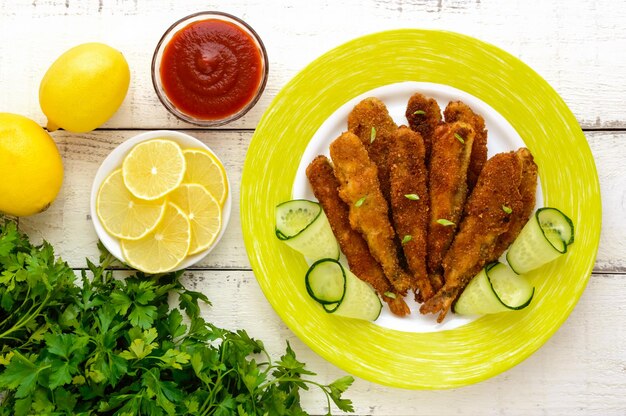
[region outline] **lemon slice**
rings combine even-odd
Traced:
[[[228,184],[225,169],[219,160],[210,153],[200,149],[186,149],[183,152],[187,167],[183,182],[188,183],[195,183],[204,186],[218,201],[222,207],[228,192]]]
[[[188,253],[191,241],[191,228],[189,219],[179,207],[168,201],[163,218],[155,229],[139,240],[121,240],[122,252],[127,263],[134,268],[143,272],[153,274],[170,271],[180,264]]]
[[[176,142],[165,139],[153,139],[138,144],[128,153],[123,162],[122,168],[124,183],[132,194],[141,199],[150,200],[161,198],[179,186],[184,176],[186,164],[181,148]]]
[[[162,218],[165,211],[166,202],[162,200],[148,201],[135,198],[128,190],[124,184],[121,169],[117,169],[106,178],[99,189],[96,201],[96,211],[99,219],[106,231],[115,237],[132,240],[142,238],[155,228]]]
[[[188,255],[195,254],[208,248],[215,240],[221,229],[221,208],[219,203],[204,186],[196,184],[181,184],[178,188],[168,195],[168,199],[173,203],[180,207],[182,211],[186,214],[191,224],[191,244]]]

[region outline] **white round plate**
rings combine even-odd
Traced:
[[[476,97],[456,88],[445,85],[425,82],[401,82],[387,85],[371,90],[352,99],[340,107],[324,122],[313,136],[305,150],[297,170],[292,192],[294,199],[303,199],[316,200],[306,176],[306,167],[319,154],[329,156],[329,147],[332,141],[347,130],[347,119],[354,106],[367,97],[376,97],[385,103],[390,115],[398,125],[408,125],[405,113],[410,96],[416,92],[435,99],[438,103],[442,112],[450,101],[462,101],[484,118],[488,134],[488,157],[501,153],[525,147],[525,143],[509,122],[490,106]],[[449,314],[444,322],[437,324],[435,315],[423,315],[419,313],[419,305],[414,300],[412,294],[408,294],[406,300],[411,310],[411,314],[401,318],[393,315],[385,303],[376,324],[385,328],[408,332],[434,332],[453,329],[474,321],[477,317],[471,317]],[[536,198],[536,207],[543,205],[542,187],[539,183]]]
[[[165,138],[175,141],[184,149],[202,149],[212,154],[223,165],[221,161],[209,147],[199,140],[187,134],[179,132],[166,130],[159,130],[142,133],[128,139],[113,150],[104,160],[99,168],[93,181],[90,199],[90,214],[97,236],[109,252],[119,260],[125,263],[119,239],[107,233],[100,221],[96,211],[96,198],[101,185],[111,172],[120,167],[124,158],[133,147],[141,142],[157,138]],[[184,259],[173,271],[189,268],[200,261],[213,250],[219,242],[227,227],[230,217],[232,202],[232,190],[227,174],[228,190],[227,197],[222,208],[222,226],[220,232],[212,245],[205,250]]]

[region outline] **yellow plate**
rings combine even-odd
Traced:
[[[241,188],[241,220],[247,252],[258,282],[278,315],[295,334],[321,356],[349,373],[380,384],[413,389],[438,389],[458,387],[484,380],[516,365],[543,345],[568,317],[583,292],[595,262],[601,226],[601,206],[598,180],[593,158],[585,138],[576,120],[561,98],[540,76],[518,59],[493,46],[469,37],[449,32],[405,29],[378,33],[355,39],[325,54],[310,64],[282,89],[265,113],[254,135],[246,157]],[[412,333],[386,329],[371,323],[342,319],[327,314],[307,296],[303,281],[307,266],[304,259],[278,240],[274,233],[274,207],[291,197],[292,187],[300,159],[310,139],[327,117],[348,100],[374,88],[403,81],[420,81],[450,85],[480,98],[508,120],[531,150],[539,166],[544,205],[557,207],[570,216],[576,227],[576,240],[567,255],[529,276],[537,289],[530,307],[518,312],[484,317],[454,330],[426,333]]]

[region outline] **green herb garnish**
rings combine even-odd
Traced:
[[[200,302],[210,303],[204,294],[186,289],[180,281],[183,271],[154,276],[139,273],[117,280],[109,268],[115,259],[102,248],[99,266],[87,260],[87,269],[82,271],[81,286],[75,283],[76,276],[68,264],[55,257],[51,244],[32,245],[11,220],[4,223],[0,216],[0,391],[4,394],[0,415],[54,414],[197,415],[244,415],[305,414],[300,403],[301,395],[311,387],[319,387],[326,397],[330,412],[331,401],[342,411],[353,412],[352,402],[341,397],[354,380],[351,376],[342,377],[329,384],[318,383],[310,378],[316,375],[299,362],[288,342],[283,356],[273,361],[261,341],[252,338],[243,330],[221,329],[201,317]],[[169,294],[178,298],[177,305],[170,309]],[[183,324],[183,313],[189,319]]]
[[[387,297],[394,299],[396,299],[396,294],[392,292],[386,291],[388,292],[384,292],[384,295]]]
[[[435,221],[441,225],[446,226],[454,226],[455,224],[455,223],[450,221],[446,219],[437,219],[439,220]]]
[[[366,198],[366,196],[363,196],[363,197],[359,199],[359,200],[354,203],[355,207],[359,207],[365,202]]]
[[[455,138],[461,143],[464,144],[465,142],[464,138],[457,133],[454,133]]]
[[[412,236],[410,235],[405,235],[402,240],[401,242],[403,245],[407,243],[412,240]]]
[[[376,138],[376,136],[377,132],[375,127],[373,127],[371,128],[370,137],[370,143],[374,143],[373,142]]]
[[[412,113],[415,115],[422,115],[426,114],[425,111],[421,110],[416,110],[416,111]]]
[[[415,201],[420,199],[418,195],[416,194],[407,194],[403,195],[408,199],[410,200],[414,200]]]
[[[505,205],[502,205],[502,209],[505,213],[510,214],[512,213],[512,209],[509,207]]]

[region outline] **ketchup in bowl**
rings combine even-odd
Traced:
[[[243,116],[256,102],[264,89],[267,77],[268,64],[264,46],[258,36],[251,27],[236,17],[221,12],[204,12],[192,15],[180,20],[170,27],[157,46],[153,60],[152,76],[155,89],[162,103],[172,114],[185,121],[205,126],[212,126],[224,124]]]

